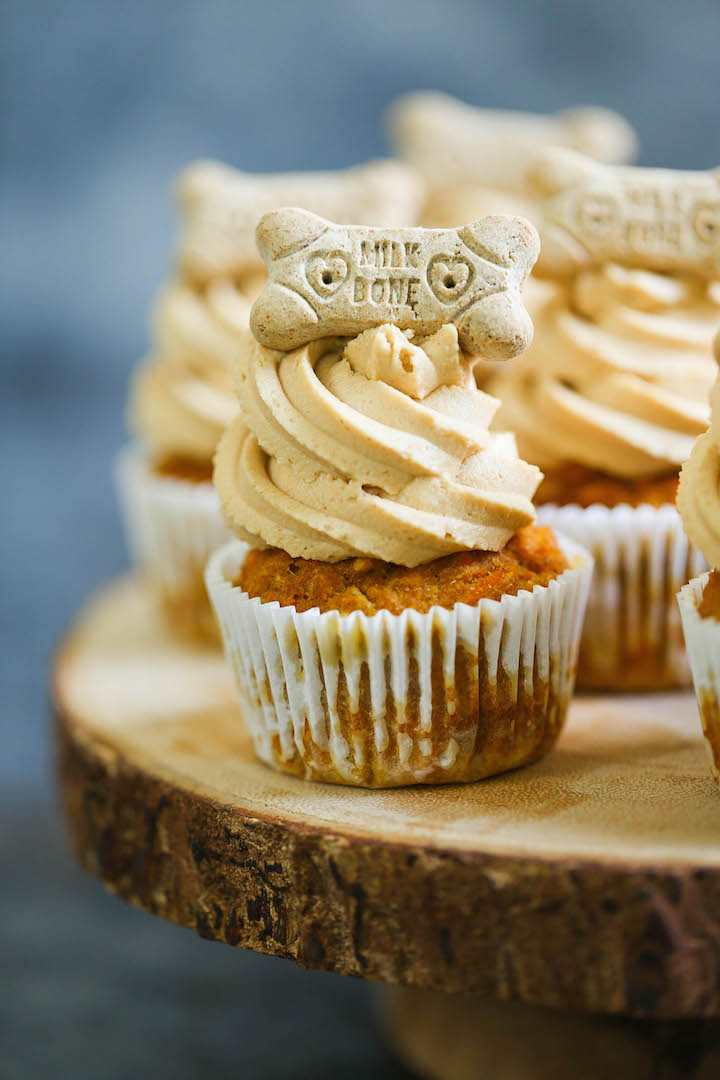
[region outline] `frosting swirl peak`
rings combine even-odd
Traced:
[[[448,323],[424,341],[387,324],[367,330],[352,339],[324,338],[287,353],[260,346],[249,333],[243,339],[235,363],[235,385],[241,413],[222,438],[216,455],[215,482],[227,516],[237,534],[253,543],[282,548],[292,556],[333,562],[356,556],[374,557],[411,567],[459,550],[500,550],[518,529],[535,520],[531,499],[542,477],[538,469],[516,458],[505,437],[491,436],[488,428],[499,402],[476,388],[471,361],[460,349],[456,327]]]

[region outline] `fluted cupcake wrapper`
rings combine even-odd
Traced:
[[[704,732],[710,756],[711,770],[716,781],[720,787],[720,621],[712,617],[701,617],[698,608],[710,573],[697,577],[682,588],[677,597],[683,628],[687,652]]]
[[[592,571],[592,559],[578,545],[566,540],[562,546],[573,567],[547,586],[475,605],[456,604],[452,610],[436,607],[424,615],[410,609],[399,615],[306,611],[251,597],[233,585],[249,548],[237,541],[219,549],[209,561],[206,579],[228,656],[236,676],[243,715],[259,758],[281,769],[309,778],[372,787],[475,780],[535,760],[550,749],[560,732],[573,689],[578,642]]]
[[[612,508],[596,505],[588,507],[545,505],[538,507],[538,520],[587,548],[596,560],[580,650],[577,681],[580,688],[609,689],[662,689],[690,685],[690,675],[675,596],[679,589],[707,566],[701,553],[689,543],[676,508],[669,504],[661,507],[620,505]]]
[[[129,446],[118,453],[115,469],[118,497],[128,545],[133,559],[156,594],[169,623],[181,634],[218,641],[217,627],[204,583],[204,569],[210,555],[232,535],[224,521],[216,492],[210,483],[194,483],[155,474],[141,448]]]

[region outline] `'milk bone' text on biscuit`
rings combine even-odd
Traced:
[[[448,322],[456,325],[461,346],[468,354],[503,360],[521,353],[532,340],[532,323],[522,303],[521,288],[537,257],[540,244],[534,227],[524,219],[503,216],[483,218],[460,229],[382,228],[337,225],[300,209],[287,208],[269,212],[259,223],[256,242],[268,268],[268,283],[251,310],[251,327],[258,342],[271,348],[290,350],[318,338],[335,335],[354,335],[384,322],[429,335]]]
[[[531,175],[538,194],[544,197],[541,221],[542,251],[538,269],[551,275],[567,275],[585,267],[610,262],[657,271],[678,272],[688,271],[720,278],[720,170],[695,172],[645,168],[604,166],[569,151],[554,149],[541,156]]]

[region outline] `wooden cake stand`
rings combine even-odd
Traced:
[[[90,602],[60,650],[53,684],[58,717],[61,797],[74,850],[82,864],[119,896],[207,937],[297,961],[302,965],[386,982],[390,1033],[402,1055],[427,1077],[557,1078],[720,1076],[720,796],[711,779],[693,695],[586,697],[576,700],[558,749],[530,768],[472,785],[372,791],[309,783],[280,774],[255,760],[241,721],[230,674],[218,653],[180,645],[162,629],[148,596],[128,578],[103,590]]]

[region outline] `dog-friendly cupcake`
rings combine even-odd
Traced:
[[[497,402],[477,388],[471,369],[477,354],[499,359],[521,351],[532,335],[519,291],[537,255],[537,233],[522,219],[489,218],[459,230],[341,228],[300,210],[269,213],[258,226],[258,244],[268,263],[269,284],[253,308],[250,332],[238,351],[233,372],[240,414],[220,439],[214,479],[228,521],[239,539],[213,554],[205,578],[237,682],[243,715],[261,760],[300,777],[368,787],[471,781],[530,763],[550,751],[561,729],[573,688],[577,645],[593,563],[579,546],[535,525],[532,498],[542,474],[516,456],[513,438],[488,432]]]
[[[702,551],[711,569],[684,586],[678,596],[687,650],[703,728],[711,755],[711,765],[716,782],[720,784],[720,377],[715,383],[711,396],[711,423],[708,431],[698,438],[680,476],[677,504],[684,526],[693,544]],[[720,333],[715,340],[715,354],[720,364]]]
[[[263,212],[278,203],[299,201],[324,212],[335,211],[342,219],[387,224],[416,219],[423,186],[409,166],[381,161],[335,173],[279,174],[275,176],[252,176],[215,162],[198,162],[181,173],[176,190],[180,216],[180,235],[173,279],[162,290],[153,308],[151,353],[132,378],[128,421],[135,442],[118,457],[119,492],[131,549],[173,629],[187,636],[217,641],[217,629],[202,577],[209,554],[229,537],[212,482],[212,459],[218,440],[237,410],[230,369],[242,335],[248,328],[251,305],[265,283],[265,268],[254,244],[254,229]]]
[[[540,520],[590,548],[596,563],[579,661],[578,686],[612,689],[662,689],[690,683],[675,595],[682,585],[705,567],[702,552],[688,542],[674,504],[679,471],[709,419],[708,396],[716,372],[711,345],[720,317],[720,262],[714,260],[712,231],[702,225],[718,182],[709,175],[629,168],[614,170],[566,153],[554,152],[538,169],[548,200],[541,226],[541,270],[555,275],[556,290],[535,313],[535,339],[527,353],[491,380],[487,389],[502,400],[497,422],[516,433],[520,454],[543,469],[545,476],[536,496]]]

